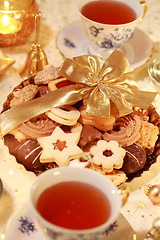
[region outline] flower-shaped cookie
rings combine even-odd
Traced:
[[[113,168],[117,169],[121,168],[123,164],[123,160],[126,153],[125,149],[119,147],[119,146],[118,142],[114,141],[106,142],[108,141],[103,140],[99,140],[97,143],[97,145],[91,147],[90,152],[93,157],[93,162],[96,167],[102,166],[102,168],[105,172],[109,172],[113,171]]]
[[[79,132],[69,133],[65,133],[60,127],[56,127],[51,136],[47,137],[39,138],[37,140],[43,149],[42,153],[40,157],[40,162],[45,163],[51,162],[55,162],[60,166],[67,166],[70,160],[76,158],[83,156],[83,152],[77,145],[78,142],[80,137],[80,133]]]

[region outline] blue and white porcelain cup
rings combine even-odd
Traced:
[[[46,236],[48,240],[93,240],[98,239],[98,237],[105,233],[105,232],[109,227],[112,224],[116,221],[119,215],[122,204],[123,199],[120,191],[117,186],[114,185],[112,181],[105,176],[93,170],[87,168],[69,167],[58,167],[60,168],[55,168],[47,171],[39,175],[34,181],[31,187],[30,194],[30,205],[36,220],[42,230]],[[101,225],[97,227],[81,230],[74,230],[60,227],[49,222],[42,217],[38,211],[36,207],[37,202],[39,197],[44,190],[49,187],[55,184],[62,182],[66,182],[67,181],[76,181],[86,183],[91,185],[97,188],[103,192],[108,199],[110,204],[111,210],[110,216],[108,220]]]
[[[136,16],[135,20],[132,21],[127,23],[121,24],[106,24],[100,23],[93,21],[86,17],[82,15],[81,11],[84,5],[88,3],[94,1],[92,0],[81,0],[79,6],[79,12],[83,27],[89,42],[88,51],[91,55],[92,54],[96,55],[104,59],[110,55],[113,51],[121,47],[131,36],[134,30],[138,23],[142,20],[145,15],[147,11],[147,5],[145,1],[131,0],[111,0],[113,1],[117,1],[126,4],[135,11]]]

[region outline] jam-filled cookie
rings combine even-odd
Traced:
[[[96,166],[102,166],[103,171],[108,172],[112,172],[115,167],[115,169],[119,169],[121,168],[123,164],[123,160],[126,153],[125,149],[119,147],[119,146],[118,142],[114,141],[106,142],[108,141],[103,140],[99,140],[96,145],[91,147],[90,152],[93,157],[93,164]]]

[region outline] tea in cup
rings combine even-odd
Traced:
[[[79,11],[83,27],[87,37],[89,41],[89,47],[88,49],[89,53],[98,55],[100,57],[105,58],[109,56],[113,51],[121,47],[131,36],[137,24],[141,21],[145,14],[147,10],[147,6],[145,1],[141,2],[137,0],[93,0],[84,0],[80,2]]]
[[[35,217],[40,227],[47,236],[47,239],[56,240],[77,240],[84,239],[89,240],[96,239],[104,233],[108,228],[118,217],[122,203],[122,199],[118,188],[105,176],[91,169],[74,167],[59,167],[47,171],[38,176],[33,183],[30,192],[30,203]]]

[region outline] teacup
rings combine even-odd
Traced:
[[[94,54],[102,58],[106,58],[115,50],[121,47],[131,36],[137,24],[141,21],[145,14],[147,10],[147,5],[145,1],[131,0],[106,0],[101,1],[101,0],[96,1],[92,0],[84,0],[80,1],[79,12],[83,27],[89,42],[88,52],[91,54]],[[105,15],[105,11],[109,9],[108,5],[104,6],[104,7],[99,4],[103,3],[108,4],[108,2],[114,4],[114,6],[110,6],[111,10],[108,14]],[[108,17],[111,12],[110,19],[105,19],[105,17],[100,19],[99,18],[98,12],[104,11],[104,15]],[[128,14],[128,20],[127,18],[127,14],[124,12],[128,13],[130,10],[132,14],[132,18],[130,18],[130,14]],[[117,7],[116,21],[114,16]],[[122,7],[122,13],[120,17],[120,7]],[[94,2],[95,6],[91,6]],[[126,19],[122,18],[126,15]],[[114,14],[111,13],[112,9]],[[93,11],[95,11],[93,15],[92,14]],[[120,5],[115,6],[119,3]]]
[[[36,220],[42,230],[47,237],[47,239],[53,240],[89,240],[98,239],[98,237],[105,233],[105,232],[114,221],[118,218],[122,204],[122,198],[119,189],[114,185],[112,181],[105,176],[93,170],[87,168],[69,167],[59,167],[47,171],[38,176],[33,183],[30,192],[30,203]],[[105,197],[105,201],[108,201],[110,212],[106,220],[102,223],[97,226],[93,227],[77,229],[76,228],[72,229],[67,227],[62,227],[47,220],[40,211],[38,207],[42,195],[47,191],[56,186],[63,186],[64,183],[70,186],[76,184],[83,184],[92,188],[95,190],[95,194],[98,196],[99,206],[103,203],[99,197],[99,192]],[[49,203],[49,197],[47,197],[47,201],[42,208],[45,208]],[[62,209],[64,204],[61,204],[61,209],[64,215],[66,210]],[[84,198],[85,194],[79,198],[80,200]],[[87,219],[87,213],[84,211],[85,215]],[[94,201],[94,194],[91,196]],[[53,196],[58,197],[58,195],[53,194]],[[72,198],[72,204],[74,204],[74,200]],[[67,195],[63,194],[63,198]],[[66,202],[64,198],[62,202]],[[87,205],[91,204],[91,200]]]

